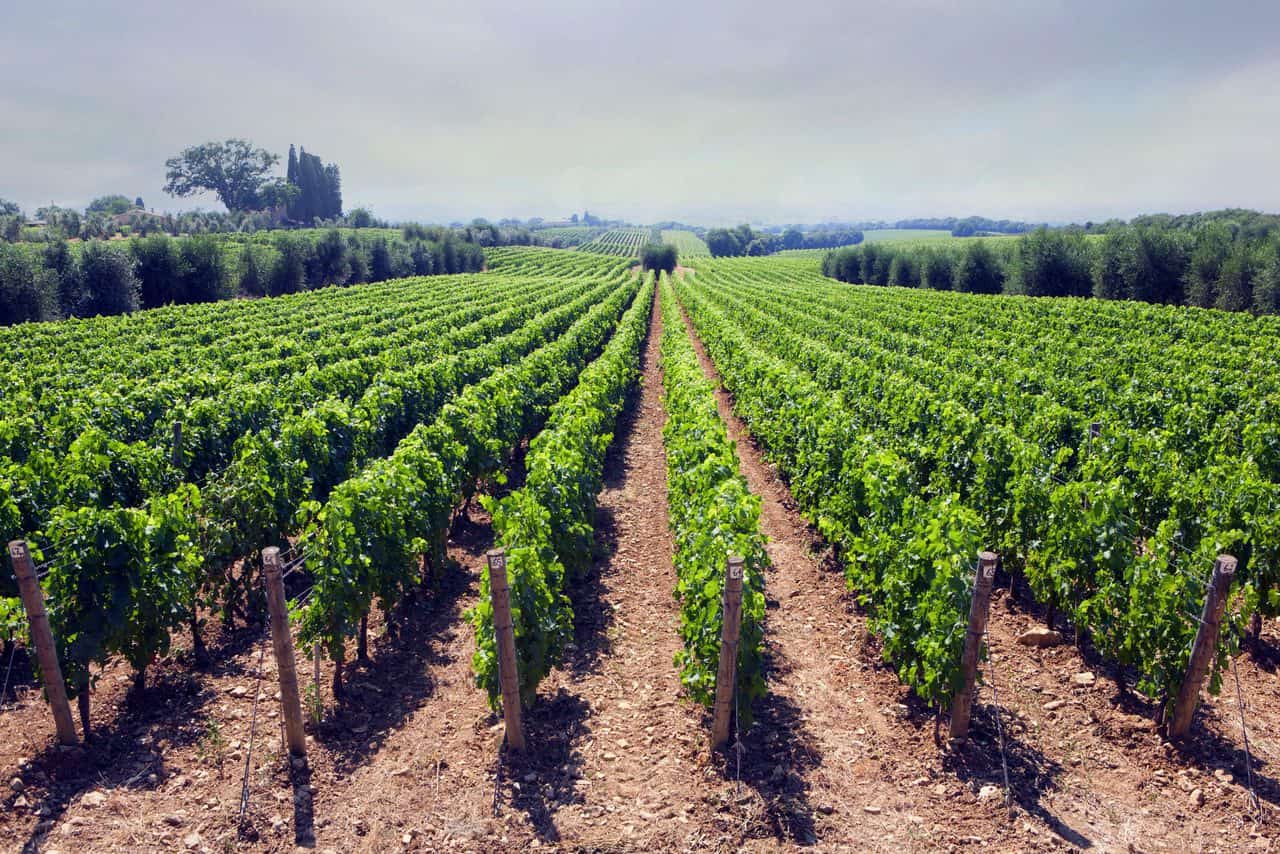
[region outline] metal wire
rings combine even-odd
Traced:
[[[257,673],[257,680],[251,718],[251,726],[246,754],[244,772],[242,782],[241,800],[238,821],[242,829],[249,802],[249,780],[256,726],[257,714],[264,668],[265,643],[260,643]]]
[[[740,792],[741,784],[741,760],[744,749],[741,741],[739,723],[739,697],[737,671],[735,666],[735,674],[733,695],[734,701],[734,750],[736,759],[735,782],[735,795]]]
[[[1245,709],[1238,671],[1237,662],[1232,662],[1231,668],[1234,679],[1246,764],[1247,782],[1249,793],[1250,807],[1260,816],[1261,808],[1254,786],[1253,771],[1253,765],[1247,727]]]
[[[993,697],[994,710],[1002,765],[1005,794],[1005,803],[1008,807],[1012,801],[1012,795],[1001,717],[995,674],[996,669],[989,651],[988,660],[990,665],[991,685]],[[984,638],[990,637],[984,632]]]
[[[2,688],[0,688],[0,704],[3,704],[7,693],[10,676],[14,659],[17,649],[17,643],[11,640],[11,650],[8,663],[6,669]]]

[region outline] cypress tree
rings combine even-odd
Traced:
[[[292,143],[289,148],[287,167],[287,184],[297,187],[299,184],[299,164],[297,154]],[[289,202],[287,209],[287,215],[292,219],[297,219],[299,211],[300,205],[298,197]]]

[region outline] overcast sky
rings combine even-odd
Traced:
[[[237,136],[283,155],[292,141],[341,166],[347,208],[366,204],[382,217],[435,220],[566,215],[583,209],[640,222],[672,218],[704,223],[981,214],[999,218],[1065,220],[1238,206],[1280,211],[1280,2],[934,0],[767,2],[459,2],[312,0],[75,2],[3,0],[0,18],[0,194],[31,210],[50,201],[78,208],[102,193],[141,195],[150,208],[220,207],[213,197],[179,201],[163,195],[164,160],[192,143]]]

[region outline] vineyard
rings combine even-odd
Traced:
[[[650,230],[643,228],[623,228],[608,230],[588,242],[584,243],[577,247],[581,251],[605,255],[634,257],[638,256],[641,248],[650,237]]]
[[[915,850],[968,844],[1048,850],[1153,841],[1156,847],[1245,847],[1264,836],[1280,793],[1280,692],[1273,683],[1280,587],[1280,325],[1272,318],[1136,303],[989,296],[842,284],[820,275],[818,254],[713,259],[693,232],[662,231],[685,265],[675,277],[632,271],[650,228],[608,230],[574,250],[489,248],[486,270],[0,330],[0,524],[16,576],[4,575],[0,759],[11,782],[0,824],[6,848],[290,850],[294,847],[483,850],[547,846],[730,850],[820,843]]]
[[[662,230],[661,235],[662,241],[675,246],[680,258],[686,259],[709,256],[710,252],[705,242],[692,231],[680,230]]]

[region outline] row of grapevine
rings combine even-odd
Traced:
[[[520,440],[538,431],[551,406],[575,384],[585,364],[605,348],[622,313],[638,291],[639,281],[630,278],[574,321],[562,337],[464,390],[433,422],[420,424],[387,456],[334,489],[325,505],[313,508],[308,566],[314,577],[313,593],[301,614],[301,637],[305,643],[322,642],[337,665],[334,691],[339,691],[345,639],[355,634],[376,599],[386,612],[423,580],[418,564],[442,572],[445,542],[454,510],[465,505],[483,480],[502,478],[508,457]]]
[[[526,706],[533,702],[539,682],[563,660],[564,645],[573,639],[573,610],[565,589],[570,580],[581,577],[590,569],[594,546],[594,519],[597,497],[603,483],[604,461],[622,407],[639,374],[640,352],[648,328],[655,289],[651,280],[643,286],[603,354],[583,371],[578,386],[552,408],[545,429],[531,441],[526,459],[526,485],[500,500],[485,499],[492,516],[497,545],[506,552],[521,699]],[[470,613],[478,644],[472,665],[479,685],[485,689],[495,709],[500,695],[492,604],[489,595],[489,567],[484,568],[479,602]]]
[[[1104,653],[1137,670],[1143,690],[1168,700],[1180,684],[1213,556],[1227,550],[1241,559],[1240,621],[1258,599],[1274,613],[1280,532],[1275,379],[1252,368],[1275,360],[1273,329],[1247,318],[1149,306],[977,298],[957,295],[891,292],[824,284],[812,273],[749,262],[717,263],[680,289],[686,305],[752,430],[788,477],[798,502],[845,556],[850,583],[867,605],[903,680],[929,700],[945,703],[956,687],[973,557],[979,546],[1000,550],[1007,567],[1024,572],[1036,596],[1066,611]]]
[[[590,241],[578,247],[579,251],[608,255],[638,257],[641,249],[648,239],[650,230],[642,228],[620,228],[607,231]]]
[[[714,385],[706,379],[687,331],[669,278],[664,275],[661,287],[662,322],[661,361],[668,419],[663,431],[667,462],[670,524],[675,545],[674,558],[681,609],[680,633],[685,645],[677,657],[684,686],[695,700],[709,707],[714,699],[723,624],[723,594],[727,556],[736,554],[744,559],[742,617],[736,686],[741,722],[750,723],[752,701],[764,696],[766,690],[762,665],[763,625],[765,610],[764,573],[769,561],[759,525],[760,498],[752,494],[739,470],[736,449],[717,410]]]
[[[662,230],[661,235],[662,242],[672,245],[676,248],[679,258],[683,259],[703,257],[710,257],[710,252],[706,244],[696,233],[686,230]]]

